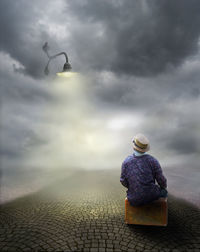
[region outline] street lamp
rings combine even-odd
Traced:
[[[59,53],[52,56],[49,55],[49,47],[47,42],[43,45],[42,49],[43,47],[43,50],[46,54],[49,60],[48,61],[44,71],[47,76],[49,73],[49,64],[51,60],[61,55],[64,55],[65,57],[66,62],[65,63],[63,67],[63,71],[60,73],[56,73],[59,75],[63,73],[65,73],[70,72],[72,68],[68,61],[68,57],[66,53],[64,52]]]

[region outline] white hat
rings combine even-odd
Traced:
[[[150,148],[149,141],[143,134],[139,133],[133,138],[132,143],[133,141],[133,147],[134,149],[139,151],[142,152],[147,152]]]

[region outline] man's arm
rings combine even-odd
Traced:
[[[159,163],[155,158],[153,161],[154,173],[156,181],[157,181],[161,188],[166,188],[167,186],[167,180],[163,174],[162,169]]]
[[[125,168],[126,170],[125,165],[123,161],[121,169],[121,174],[120,181],[123,186],[128,188],[128,182],[126,178]]]

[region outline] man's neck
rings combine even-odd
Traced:
[[[134,150],[135,157],[136,156],[141,156],[145,154],[146,153],[137,152],[139,151]]]

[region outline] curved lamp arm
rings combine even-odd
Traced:
[[[66,53],[65,52],[61,52],[61,53],[56,54],[52,56],[49,56],[49,58],[50,60],[56,58],[57,56],[64,55],[66,60],[66,63],[70,63],[68,61],[68,57]]]
[[[67,71],[71,70],[71,66],[68,61],[68,57],[66,53],[64,52],[63,52],[50,56],[48,50],[49,52],[49,47],[47,42],[46,42],[43,47],[43,50],[46,54],[49,59],[46,66],[44,71],[47,76],[49,73],[49,69],[48,69],[50,61],[55,58],[61,55],[64,55],[65,57],[66,62],[65,63],[63,67],[63,71]]]

